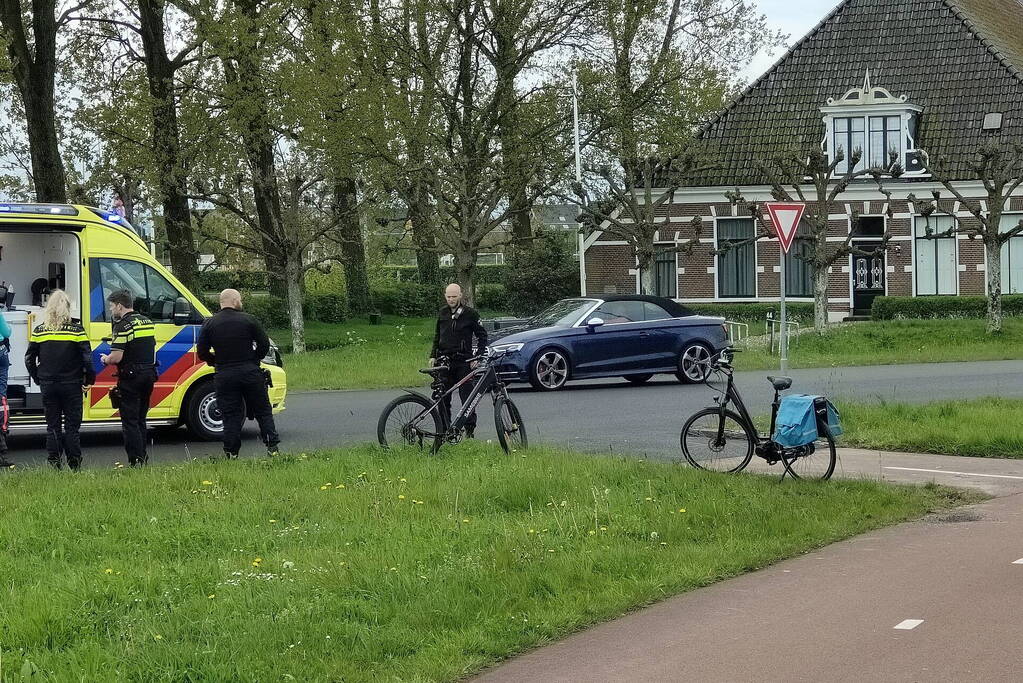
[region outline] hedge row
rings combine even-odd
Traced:
[[[427,285],[416,282],[397,282],[379,283],[371,287],[371,297],[375,307],[381,313],[406,317],[433,316],[444,303],[444,287]],[[492,283],[477,284],[475,308],[488,311],[503,311],[508,310],[506,289],[503,285]]]
[[[227,288],[231,288],[249,291],[253,290],[262,291],[268,289],[268,273],[261,271],[236,271],[217,270],[198,273],[198,281],[202,291],[219,292]]]
[[[780,318],[780,306],[776,303],[753,303],[691,304],[685,303],[682,305],[701,315],[722,317],[729,321],[751,324],[763,324],[766,320],[769,313],[773,313],[774,318]],[[811,324],[814,319],[814,307],[812,303],[796,302],[786,304],[786,312],[787,320],[803,324]]]
[[[287,304],[281,299],[272,295],[255,294],[243,296],[245,310],[254,316],[267,328],[288,328],[290,324]],[[347,302],[344,294],[307,294],[305,299],[304,316],[306,320],[330,323],[343,323],[348,317]],[[220,309],[217,296],[206,297],[206,305],[213,313]]]
[[[987,298],[983,296],[920,296],[916,297],[894,296],[879,296],[873,300],[871,314],[872,320],[917,319],[980,318],[985,317],[987,312]],[[1003,316],[1023,316],[1023,295],[1003,295],[1002,300]]]

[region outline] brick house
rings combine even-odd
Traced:
[[[770,302],[779,300],[780,250],[776,239],[765,239],[716,254],[717,247],[728,240],[743,240],[754,235],[754,221],[726,199],[725,192],[738,188],[750,202],[771,201],[767,180],[755,162],[792,148],[819,144],[830,155],[837,149],[863,149],[862,165],[870,166],[894,150],[908,172],[900,178],[884,180],[892,205],[870,180],[855,181],[829,211],[829,241],[843,242],[849,235],[853,208],[861,215],[852,244],[871,255],[854,254],[829,269],[829,319],[867,312],[875,295],[983,295],[986,289],[984,244],[963,236],[926,240],[925,220],[915,214],[905,198],[912,193],[925,200],[942,187],[924,169],[918,149],[941,158],[966,200],[987,197],[979,181],[972,177],[967,164],[986,139],[1023,140],[1023,0],[845,0],[701,130],[698,137],[714,151],[717,167],[678,190],[665,212],[679,229],[658,231],[657,243],[667,248],[689,239],[688,223],[700,216],[704,229],[698,247],[687,255],[662,249],[654,262],[654,293],[684,302]],[[638,292],[640,285],[635,256],[629,244],[609,240],[598,230],[586,238],[583,277],[587,294]],[[1014,236],[1002,249],[1003,293],[1023,293],[1023,238]],[[812,301],[812,276],[806,263],[790,253],[786,262],[786,292],[790,299]],[[1023,193],[1009,202],[1003,224],[1007,230],[1023,219]],[[951,217],[930,218],[932,234],[949,228]],[[966,218],[954,202],[948,207]],[[797,240],[792,252],[806,247]],[[880,248],[886,231],[891,240]]]

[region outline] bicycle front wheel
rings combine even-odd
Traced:
[[[795,479],[826,480],[831,477],[836,466],[837,456],[835,441],[830,432],[825,427],[825,434],[819,437],[813,444],[813,451],[809,453],[809,448],[786,449],[782,451],[782,458],[786,471]]]
[[[749,428],[737,414],[731,411],[723,411],[717,408],[707,408],[694,414],[683,426],[680,437],[681,449],[687,461],[696,468],[712,471],[732,473],[741,471],[748,465],[754,452],[755,440]]]
[[[443,440],[443,432],[442,421],[437,409],[430,410],[432,403],[425,398],[409,394],[396,398],[385,407],[378,421],[378,442],[385,448],[412,446],[422,449],[428,446],[435,452],[440,448]]]
[[[495,422],[499,443],[506,453],[509,453],[527,448],[527,434],[521,416],[516,406],[510,399],[501,396],[495,403]]]

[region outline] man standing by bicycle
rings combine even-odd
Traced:
[[[470,364],[469,360],[474,356],[473,347],[473,340],[475,336],[477,353],[481,353],[486,349],[488,340],[487,333],[481,324],[478,312],[464,303],[462,289],[458,283],[451,283],[445,290],[446,305],[439,312],[429,365],[433,366],[438,358],[447,356],[450,369],[447,375],[446,385],[448,389],[471,373],[475,364]],[[465,428],[467,438],[473,438],[477,420],[476,412],[474,410],[468,417]],[[472,382],[467,382],[459,388],[460,399],[464,403],[472,389]],[[445,405],[450,414],[450,395],[445,400]]]

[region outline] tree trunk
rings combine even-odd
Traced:
[[[458,284],[462,287],[463,293],[463,298],[466,304],[470,306],[475,306],[475,270],[476,270],[474,249],[468,253],[464,252],[454,254],[454,262],[455,278]]]
[[[987,286],[987,334],[999,334],[1002,330],[1002,279],[1001,256],[1001,247],[994,235],[985,240],[987,263],[986,270]]]
[[[654,274],[653,269],[654,255],[654,245],[651,238],[648,243],[642,243],[637,246],[636,253],[637,268],[640,274],[639,279],[640,284],[638,293],[646,295],[653,294],[654,290]]]
[[[814,300],[814,321],[815,331],[822,334],[826,329],[828,325],[828,266],[822,266],[815,269],[813,278]]]
[[[25,110],[27,134],[29,141],[33,184],[38,202],[67,203],[66,179],[64,166],[59,152],[54,100],[54,84],[56,68],[56,40],[59,27],[55,16],[56,0],[33,0],[28,28],[23,21],[22,3],[17,0],[0,0],[0,42],[6,43],[11,72],[18,87]],[[27,38],[30,29],[32,40]]]
[[[411,224],[412,239],[416,249],[416,259],[419,282],[423,284],[440,285],[439,257],[432,218],[432,210],[424,183],[420,179],[411,193],[407,205],[408,212],[407,217]]]
[[[301,254],[297,249],[287,256],[286,263],[285,276],[290,326],[292,333],[292,351],[297,355],[305,352],[303,308],[304,304],[303,277],[304,271]]]
[[[334,193],[335,207],[340,217],[339,232],[341,239],[342,262],[345,274],[347,298],[349,309],[353,314],[368,312],[372,308],[368,279],[364,240],[359,215],[356,179],[349,177],[340,177],[335,180]]]
[[[187,174],[181,160],[178,115],[174,91],[175,64],[168,58],[165,44],[164,17],[165,6],[162,0],[139,0],[138,5],[148,84],[151,96],[151,114],[153,126],[152,149],[157,168],[158,188],[163,210],[164,224],[170,249],[171,267],[176,277],[185,287],[194,292],[198,289],[198,255],[194,238],[187,196]]]

